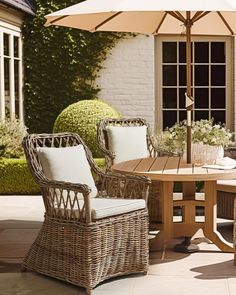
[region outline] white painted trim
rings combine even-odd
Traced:
[[[23,66],[22,49],[22,40],[23,39],[19,38],[19,87],[19,120],[22,122],[24,122],[24,105],[23,88]]]
[[[21,29],[20,28],[20,27],[10,24],[0,20],[0,29],[1,29],[5,30],[3,31],[9,34],[15,34],[16,36],[20,36]]]
[[[4,32],[0,31],[0,120],[4,120],[5,118],[5,91],[4,74],[4,56],[3,39],[3,33]]]
[[[14,76],[15,78],[14,63],[14,37],[11,33],[11,35],[9,35],[9,53],[10,57],[9,64],[9,80],[10,88],[9,86],[10,94],[9,92],[10,102],[10,118],[12,121],[15,117],[15,83]]]
[[[10,119],[13,120],[16,116],[16,108],[15,85],[15,67],[14,63],[16,59],[19,61],[18,67],[19,71],[19,78],[18,82],[19,90],[19,118],[22,123],[24,119],[23,100],[23,93],[22,95],[23,87],[23,81],[22,46],[22,42],[21,38],[22,38],[19,27],[6,23],[0,20],[0,80],[0,120],[4,120],[6,115],[6,105],[5,88],[4,65],[4,59],[7,58],[9,59],[9,88],[10,110]],[[4,33],[9,35],[9,55],[4,57],[4,44],[3,40]],[[14,37],[19,38],[19,56],[17,57],[14,56]]]

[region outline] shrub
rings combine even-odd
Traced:
[[[40,193],[39,187],[34,180],[30,172],[27,163],[24,157],[17,159],[12,159],[2,158],[0,161],[0,194],[36,194]]]
[[[40,194],[40,190],[38,186],[33,178],[29,169],[25,158],[23,157],[16,159],[12,159],[4,158],[0,159],[0,195],[7,194]],[[105,169],[105,159],[95,159],[96,163],[101,169]]]
[[[17,119],[13,120],[6,119],[5,121],[0,121],[0,156],[4,157],[13,158],[18,158],[23,155],[23,150],[21,145],[23,137],[26,135],[26,127],[20,122]]]
[[[71,132],[78,133],[88,146],[92,152],[94,157],[100,157],[102,156],[97,144],[97,123],[101,120],[107,118],[119,118],[120,114],[116,110],[106,103],[100,100],[84,100],[69,106],[64,110],[62,112],[57,118],[54,125],[54,132]]]

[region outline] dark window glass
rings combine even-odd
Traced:
[[[182,86],[186,86],[186,66],[184,65],[180,65],[179,68],[179,85]]]
[[[3,35],[4,41],[4,55],[9,56],[9,35],[5,33],[4,32],[4,37]]]
[[[224,63],[225,61],[225,43],[223,42],[211,42],[211,62],[214,63]]]
[[[163,59],[163,63],[176,63],[177,61],[177,43],[175,42],[163,42]]]
[[[211,68],[211,85],[216,86],[224,86],[225,84],[225,66],[223,65],[212,65]]]
[[[170,88],[163,88],[163,108],[177,108],[177,89],[175,88],[176,89]]]
[[[180,65],[179,68],[179,86],[186,86],[186,66],[184,65]],[[193,67],[191,67],[191,82],[192,80],[192,73]],[[192,85],[192,82],[191,83]]]
[[[225,123],[226,122],[225,118],[226,120],[225,115],[225,111],[211,111],[211,118],[213,118],[215,123],[220,123],[218,122],[222,123]]]
[[[165,127],[170,127],[174,125],[177,121],[177,115],[176,111],[163,111],[163,129],[167,128]]]
[[[209,61],[209,43],[207,42],[196,42],[194,43],[195,53],[195,62],[198,63],[208,63]]]
[[[186,88],[179,88],[179,108],[185,108],[185,98]]]
[[[15,91],[15,95],[18,95],[19,89],[19,62],[20,61],[16,60],[14,62],[14,77]]]
[[[185,111],[179,111],[179,121],[182,121],[187,119],[187,112]]]
[[[19,116],[19,62],[20,61],[16,60],[14,62],[14,76],[15,92],[15,113],[18,118]]]
[[[213,109],[216,108],[226,108],[226,103],[225,88],[212,88],[211,91],[211,106]]]
[[[15,36],[14,37],[14,55],[15,57],[19,57],[19,38]]]
[[[206,65],[196,65],[195,68],[195,85],[198,86],[208,86],[209,84],[209,73],[208,75],[209,67]]]
[[[4,77],[5,91],[7,96],[9,94],[10,84],[9,70],[10,62],[8,61],[11,61],[7,58],[4,58]]]
[[[166,86],[176,86],[177,84],[177,66],[171,65],[167,65],[163,66],[163,85]]]
[[[186,63],[186,43],[184,42],[179,42],[179,62],[182,63]]]
[[[195,88],[195,93],[194,97],[195,101],[195,108],[198,109],[205,108],[209,108],[209,89],[207,88]]]
[[[184,42],[179,42],[179,62],[182,63],[186,63],[186,43]],[[192,61],[192,49],[191,51],[191,63]],[[191,50],[193,46],[193,45],[191,42]]]
[[[209,112],[207,111],[195,111],[195,121],[203,119],[209,119]]]

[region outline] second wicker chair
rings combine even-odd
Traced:
[[[161,152],[158,148],[154,143],[152,137],[149,125],[144,119],[140,118],[123,118],[117,119],[109,118],[103,120],[98,123],[97,130],[97,138],[99,147],[103,153],[105,157],[106,167],[107,171],[111,171],[111,167],[116,161],[116,157],[119,155],[114,153],[111,149],[111,143],[109,140],[109,129],[111,126],[118,127],[123,127],[124,130],[130,127],[141,127],[145,126],[146,128],[145,134],[146,138],[146,157],[154,157],[159,156]],[[159,182],[153,180],[149,191],[148,204],[149,220],[151,224],[151,227],[159,224],[162,220],[162,213],[160,204],[159,189]],[[122,139],[121,146],[123,143],[123,149],[125,145],[127,146],[126,153],[131,154],[129,159],[129,155],[122,159],[130,160],[136,157],[137,158],[144,153],[137,151],[138,156],[135,156],[135,150],[134,153],[130,152],[131,147],[128,142],[133,141],[135,138],[129,138],[132,133],[127,131],[126,139]],[[143,132],[143,130],[137,128],[133,128],[134,132]],[[139,142],[143,149],[144,144],[144,143]],[[132,142],[132,146],[136,145]],[[141,135],[139,140],[142,140]],[[137,147],[132,147],[137,150]]]

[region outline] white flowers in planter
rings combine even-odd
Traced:
[[[218,124],[214,124],[212,120],[200,120],[192,123],[192,162],[204,162],[206,158],[209,163],[206,164],[211,164],[217,158],[223,157],[223,147],[225,147],[233,144],[232,139],[232,133],[224,125]],[[186,148],[186,121],[182,121],[165,130],[158,138],[158,144],[163,151],[183,154]]]

